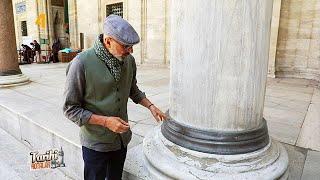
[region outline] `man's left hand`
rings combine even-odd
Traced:
[[[149,109],[154,117],[157,121],[157,122],[167,120],[167,118],[165,114],[154,105],[151,105]]]

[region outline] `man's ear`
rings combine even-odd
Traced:
[[[105,46],[109,48],[110,46],[111,48],[111,38],[110,37],[106,37],[105,39],[104,37],[104,42]]]

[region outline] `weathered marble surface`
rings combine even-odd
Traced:
[[[255,129],[262,123],[267,74],[267,70],[272,6],[272,1],[257,0],[223,1],[218,0],[194,1],[181,0],[172,2],[171,17],[172,46],[170,84],[170,105],[169,112],[172,119],[192,128],[226,132],[244,131]],[[229,155],[221,155],[197,152],[177,145],[180,138],[175,139],[175,144],[163,136],[158,126],[143,139],[143,151],[145,158],[145,166],[149,174],[148,179],[276,179],[287,179],[288,155],[283,146],[272,140],[266,146],[253,152]],[[182,134],[188,131],[177,131]]]
[[[270,27],[272,12],[272,1],[258,0],[254,1],[246,0],[229,0],[225,1],[217,0],[194,1],[184,0],[172,1],[172,25],[171,71],[170,98],[170,115],[177,121],[197,128],[214,130],[229,131],[237,131],[257,128],[262,121],[265,87],[267,73]]]
[[[152,132],[148,133],[143,143],[143,147],[139,146],[129,151],[126,166],[126,171],[130,174],[140,178],[153,180],[164,179],[237,179],[274,179],[281,178],[286,179],[288,173],[284,174],[288,165],[288,157],[286,151],[283,146],[276,142],[269,143],[265,148],[251,153],[235,155],[219,155],[203,153],[190,150],[176,145],[163,137],[160,131],[160,127],[156,127]],[[136,151],[142,151],[143,150],[143,155]]]
[[[302,126],[300,135],[297,141],[297,145],[301,147],[309,148],[315,150],[320,151],[320,100],[320,89],[315,88],[314,93],[305,118],[304,122]]]
[[[318,180],[320,176],[319,165],[320,167],[320,152],[318,151],[308,151],[306,160],[303,172],[301,179],[305,180]]]

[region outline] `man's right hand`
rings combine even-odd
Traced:
[[[130,127],[129,124],[120,118],[118,117],[106,117],[105,120],[104,127],[105,127],[116,133],[123,133],[128,131]]]
[[[109,129],[114,132],[117,133],[122,133],[127,132],[130,128],[129,124],[120,118],[118,117],[110,117],[98,115],[92,114],[92,115],[89,120],[89,124],[99,125]]]

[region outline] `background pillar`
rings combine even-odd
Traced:
[[[13,13],[12,0],[1,0],[0,3],[0,60],[0,87],[17,85],[26,83],[29,81],[27,77],[22,74],[18,63],[16,43],[15,36],[14,22]]]

